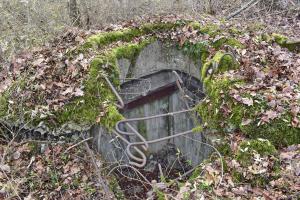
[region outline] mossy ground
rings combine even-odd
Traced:
[[[287,111],[278,119],[273,120],[269,123],[259,125],[259,117],[255,114],[261,110],[266,110],[267,106],[265,101],[261,99],[253,99],[253,105],[246,105],[238,102],[230,95],[230,91],[235,88],[245,84],[244,80],[230,77],[226,75],[226,71],[237,69],[239,68],[239,64],[231,54],[228,54],[221,51],[217,51],[214,56],[206,61],[201,70],[201,77],[205,87],[205,91],[207,95],[207,100],[199,104],[196,108],[197,111],[206,124],[208,128],[222,132],[230,132],[234,130],[240,130],[249,137],[254,139],[257,138],[264,138],[270,140],[275,146],[283,146],[300,143],[300,132],[299,128],[293,127],[291,125],[292,115]],[[243,120],[248,119],[252,122],[243,125]],[[245,97],[252,97],[247,94],[240,94]]]
[[[258,139],[246,141],[242,142],[239,147],[238,151],[236,155],[236,159],[242,164],[246,166],[250,164],[251,164],[253,156],[255,153],[259,154],[262,156],[268,156],[275,155],[276,153],[276,149],[274,145],[272,145],[270,141],[263,139],[258,138]]]

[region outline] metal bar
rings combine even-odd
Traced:
[[[117,98],[120,104],[115,104],[118,108],[123,109],[124,107],[124,103],[122,99],[118,93],[115,88],[110,81],[105,75],[104,77],[105,79],[108,84]]]
[[[178,88],[181,94],[183,102],[185,103],[187,109],[189,109],[189,107],[188,103],[185,99],[185,92],[182,87],[181,84],[183,84],[183,82],[181,78],[175,70],[173,71],[172,71],[175,75],[177,79],[176,82]]]

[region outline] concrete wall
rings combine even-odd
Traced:
[[[130,65],[129,61],[125,59],[120,59],[118,63],[119,68],[121,72],[121,79],[126,78],[124,77],[131,78],[137,78],[151,74],[164,69],[170,69],[179,70],[190,74],[195,77],[200,79],[200,71],[201,65],[200,58],[195,62],[181,51],[177,47],[168,45],[158,41],[157,41],[150,44],[143,49],[137,58],[135,65]]]

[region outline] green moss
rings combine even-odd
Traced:
[[[211,60],[207,61],[203,66],[201,70],[201,78],[205,83],[205,79],[211,79],[212,75],[214,74],[221,73],[227,71],[231,69],[237,69],[239,66],[237,62],[234,57],[230,54],[221,52],[222,51],[218,51]]]
[[[100,48],[104,46],[113,42],[120,41],[128,42],[132,41],[132,39],[139,36],[148,34],[162,31],[169,30],[178,26],[180,26],[176,23],[147,23],[149,24],[145,24],[138,28],[126,29],[125,29],[118,31],[114,31],[102,33],[95,35],[94,35],[87,39],[86,43],[83,45],[83,49],[95,47]]]
[[[137,36],[141,34],[141,32],[140,30],[136,28],[137,29],[126,29],[121,31],[117,31],[107,32],[96,35],[94,35],[87,39],[87,41],[84,46],[89,48],[93,46],[93,45],[97,45],[97,47],[100,47],[111,43],[119,40],[126,41],[131,41],[132,38]]]
[[[263,33],[263,34],[259,36],[259,40],[261,40],[269,43],[270,42],[272,41],[272,37],[268,34],[267,33]]]
[[[244,32],[243,31],[234,27],[232,27],[228,29],[228,32],[232,34],[233,35],[240,35]]]
[[[217,75],[217,72],[223,72],[230,69],[236,69],[239,65],[234,62],[232,56],[225,54],[225,55],[221,52],[217,52],[213,58],[205,63],[201,71],[201,77],[204,83],[205,88],[208,100],[199,104],[197,107],[197,111],[208,128],[217,130],[221,132],[231,131],[239,128],[244,133],[253,139],[260,138],[264,138],[270,140],[275,146],[283,146],[300,143],[300,129],[291,126],[292,116],[288,111],[279,118],[274,120],[267,124],[259,125],[259,119],[256,113],[258,113],[262,110],[268,110],[267,103],[260,99],[254,99],[249,95],[245,94],[241,94],[242,97],[252,98],[254,102],[254,106],[248,106],[238,102],[232,98],[229,94],[230,89],[239,84],[244,84],[242,80],[231,80],[221,75]],[[244,119],[250,119],[252,123],[245,125],[242,123]],[[228,112],[227,113],[222,110],[221,109],[225,107]]]
[[[158,200],[165,200],[166,198],[165,199],[165,194],[161,191],[157,189],[154,190],[154,191],[156,194]]]
[[[237,124],[241,121],[234,122],[230,122],[234,119],[230,119],[228,115],[225,119],[230,120],[231,121],[228,121],[224,120],[223,114],[220,110],[221,107],[224,101],[227,102],[229,108],[235,104],[226,91],[229,91],[231,87],[235,84],[237,84],[241,82],[238,80],[232,80],[224,78],[215,78],[205,83],[205,87],[208,98],[208,101],[205,101],[201,103],[196,106],[196,110],[199,114],[200,115],[202,120],[207,124],[208,128],[213,129],[215,129],[221,132],[224,132],[224,126],[229,123],[232,123]],[[220,98],[223,96],[224,99]]]
[[[276,150],[275,146],[269,141],[264,139],[254,139],[256,140],[245,141],[240,144],[239,149],[236,155],[236,159],[244,166],[250,165],[253,161],[253,154],[255,154],[256,153],[261,155],[262,156],[266,156],[275,155],[277,151]]]
[[[109,128],[114,128],[116,123],[124,118],[119,112],[115,106],[109,105],[109,107],[108,107],[106,115],[104,116],[104,120],[100,122],[104,125]]]
[[[266,124],[258,125],[260,120],[256,113],[267,109],[266,103],[258,99],[257,100],[253,99],[254,103],[253,106],[247,106],[237,102],[228,94],[231,88],[238,84],[243,84],[243,81],[239,80],[230,80],[220,77],[211,79],[205,83],[206,92],[209,100],[201,103],[197,107],[197,111],[209,128],[217,130],[221,132],[231,131],[235,129],[239,129],[249,137],[254,139],[259,138],[269,139],[275,146],[285,146],[300,143],[300,129],[291,126],[291,122],[292,118],[290,113],[288,112]],[[244,119],[250,119],[251,123],[244,125],[242,123]],[[230,112],[226,114],[223,110],[219,110],[225,106]]]
[[[0,97],[0,118],[1,118],[7,115],[8,107],[8,100],[6,96],[7,95],[3,95],[1,96]]]
[[[207,34],[211,36],[212,37],[213,37],[219,34],[221,30],[219,26],[216,24],[207,24],[207,25],[200,27],[200,32],[203,34]]]
[[[201,28],[201,24],[199,22],[195,21],[191,22],[187,25],[191,26],[194,30],[200,30]]]
[[[116,199],[120,200],[124,200],[126,199],[124,194],[119,185],[116,177],[112,176],[110,176],[109,185],[110,190],[113,192],[116,198]]]
[[[290,50],[291,51],[298,53],[300,52],[300,40],[296,41],[288,41],[283,45],[282,46]]]
[[[275,42],[281,46],[282,47],[286,48],[291,51],[298,53],[300,52],[300,40],[294,41],[289,40],[289,38],[283,35],[275,33],[274,32],[271,36],[268,34],[263,34],[261,35],[261,39],[265,41],[270,43],[271,42]]]
[[[181,48],[183,52],[183,53],[187,55],[193,59],[195,63],[200,60],[202,64],[204,63],[209,55],[208,48],[209,47],[208,42],[204,41],[203,42],[199,42],[195,44],[189,42],[185,42]]]
[[[233,170],[232,172],[233,182],[235,183],[239,183],[237,184],[244,182],[245,180],[245,179],[242,173],[238,172],[237,170]]]
[[[200,167],[197,167],[193,172],[191,176],[189,177],[189,181],[193,181],[197,179],[198,177],[199,179],[200,174],[201,176],[202,170]]]
[[[195,129],[194,127],[192,131],[195,133],[200,133],[204,131],[202,130],[204,130],[202,125],[198,125],[200,126],[196,126]]]
[[[247,29],[249,31],[256,32],[264,29],[265,27],[263,23],[257,22],[252,23],[248,24]]]
[[[237,40],[238,39],[232,38],[223,37],[213,42],[212,45],[214,48],[218,49],[225,45],[229,45],[229,46],[242,49],[246,47]]]
[[[287,114],[283,114],[280,118],[276,119],[273,120],[266,124],[260,125],[256,125],[259,123],[259,119],[252,118],[253,122],[249,125],[245,126],[240,126],[241,130],[245,133],[251,138],[264,138],[270,140],[275,146],[280,147],[289,145],[294,144],[299,144],[300,142],[300,128],[293,127],[291,126],[291,122],[292,118],[290,113],[285,113]]]
[[[221,144],[217,146],[217,148],[221,155],[225,157],[231,156],[233,153],[229,144],[227,143],[223,143],[225,144]]]
[[[280,45],[282,45],[286,43],[288,39],[287,37],[279,34],[273,33],[272,36],[274,39],[274,41]]]

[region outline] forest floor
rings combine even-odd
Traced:
[[[284,199],[300,199],[300,144],[292,145],[275,149],[265,140],[252,141],[244,136],[242,132],[235,132],[226,137],[228,145],[221,152],[221,163],[219,156],[213,154],[211,158],[202,164],[188,180],[166,182],[162,179],[152,183],[152,190],[148,193],[149,199],[263,199],[267,200]],[[101,157],[91,153],[87,147],[77,141],[72,143],[58,142],[49,143],[34,141],[0,141],[0,199],[108,199],[103,187],[103,179],[107,186],[109,182],[113,182],[110,177],[105,177],[106,169],[110,166],[106,166],[101,162]],[[11,64],[15,66],[15,71],[1,71],[0,76],[0,92],[4,90],[13,82],[5,76],[14,72],[17,76],[30,59],[35,60],[36,67],[45,62],[50,63],[58,59],[60,50],[71,49],[82,42],[85,38],[98,31],[85,31],[72,29],[54,43],[35,50],[31,53],[25,52],[16,57]],[[290,54],[282,49],[273,49],[271,54],[267,46],[261,46],[261,50],[253,46],[249,46],[243,56],[249,59],[263,55],[273,56],[272,60],[274,65],[278,64],[285,67],[283,71],[274,71],[268,74],[257,68],[251,68],[247,76],[268,76],[265,82],[259,82],[260,86],[268,87],[272,84],[283,85],[287,81],[278,82],[278,76],[292,77],[295,82],[300,82],[300,54]],[[287,14],[268,15],[252,21],[242,22],[237,19],[227,23],[229,27],[231,23],[243,30],[247,30],[249,34],[244,36],[245,40],[258,34],[270,32],[281,33],[293,39],[300,39],[300,14],[294,12]],[[271,97],[270,105],[275,109],[268,112],[261,113],[263,122],[267,123],[280,115],[277,97],[289,92],[290,98],[294,98],[296,103],[299,97],[299,93],[293,93],[291,86],[278,89],[277,96]],[[86,73],[87,61],[79,58],[72,65],[81,64],[82,71],[72,71],[64,76],[68,78],[70,74]],[[77,79],[74,92],[66,92],[66,96],[81,96],[82,92],[78,85],[83,79]],[[265,154],[251,148],[252,142],[257,146],[261,145],[269,153]],[[68,79],[66,84],[58,86],[61,90],[68,91],[68,85],[72,84],[72,79]],[[293,110],[296,117],[300,112],[299,105],[293,104],[289,109]],[[295,116],[292,126],[300,126],[300,123]],[[239,90],[254,90],[257,85],[252,85],[252,88],[239,88]],[[37,55],[48,55],[40,59],[33,59]],[[116,191],[118,186],[111,184],[110,189]],[[243,99],[245,104],[251,104],[251,99]],[[46,72],[56,73],[52,70],[39,72],[41,76]],[[236,91],[232,95],[239,99],[238,95],[240,91]],[[244,160],[242,158],[244,151],[249,152]],[[102,176],[99,180],[99,169],[101,169]],[[249,61],[243,60],[245,65]],[[211,18],[207,22],[215,20]],[[55,100],[51,102],[55,106]],[[91,162],[92,158],[96,162]]]

